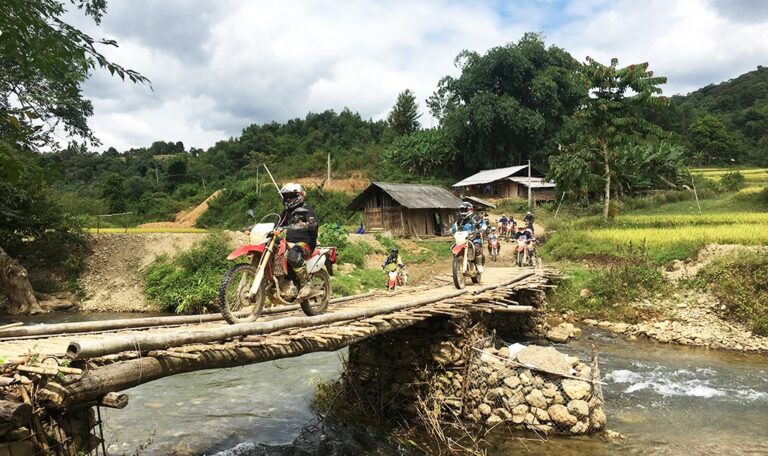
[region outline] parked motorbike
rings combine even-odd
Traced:
[[[390,291],[395,291],[398,286],[402,286],[407,284],[408,277],[405,267],[401,268],[394,264],[390,264],[385,272],[386,272],[387,276],[387,289]]]
[[[250,257],[250,262],[237,264],[225,274],[219,289],[219,301],[222,314],[227,322],[231,324],[253,321],[258,317],[264,308],[265,298],[269,298],[270,305],[284,305],[299,304],[306,315],[311,316],[322,313],[326,309],[331,296],[330,276],[337,258],[337,247],[317,247],[306,262],[311,292],[305,299],[297,300],[299,291],[289,276],[289,267],[286,256],[288,245],[283,235],[286,228],[276,228],[274,223],[258,223],[250,229],[250,243],[239,247],[228,256],[227,260],[235,260],[245,255]]]
[[[488,240],[489,255],[494,262],[498,260],[497,259],[499,252],[499,246],[498,237],[489,237]]]
[[[458,289],[463,289],[466,285],[466,277],[469,277],[475,284],[480,283],[483,270],[483,266],[476,263],[476,258],[475,249],[472,240],[478,233],[473,231],[457,231],[454,235],[454,245],[452,246],[453,260],[453,265],[452,269],[454,285]]]

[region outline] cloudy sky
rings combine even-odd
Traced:
[[[402,89],[411,88],[423,104],[443,75],[458,73],[452,61],[463,48],[480,52],[517,40],[527,31],[544,32],[547,43],[563,47],[582,62],[587,55],[606,62],[617,56],[621,65],[648,61],[656,74],[668,76],[665,94],[686,93],[710,83],[721,82],[768,63],[768,0],[598,0],[500,1],[466,0],[253,1],[213,0],[108,0],[108,13],[98,28],[73,11],[66,19],[95,36],[117,39],[120,47],[105,52],[110,58],[151,78],[153,88],[125,83],[100,70],[84,86],[85,95],[94,102],[95,112],[90,124],[105,146],[122,150],[149,145],[154,140],[182,140],[187,147],[209,147],[216,141],[237,135],[247,125],[304,116],[308,111],[349,108],[366,118],[383,119]],[[434,121],[425,114],[423,121],[429,126]]]

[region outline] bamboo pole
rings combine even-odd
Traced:
[[[535,272],[525,272],[501,284],[490,285],[474,290],[458,290],[432,297],[369,309],[361,309],[332,313],[311,317],[289,317],[266,322],[243,323],[204,331],[189,331],[181,333],[163,334],[138,334],[112,337],[95,340],[72,341],[69,345],[66,353],[70,358],[77,359],[96,357],[128,351],[141,351],[160,350],[195,343],[215,342],[242,336],[264,334],[291,328],[303,328],[328,324],[346,320],[360,319],[385,314],[460,296],[467,293],[476,294],[499,287],[506,286],[531,276]]]
[[[113,330],[135,328],[144,328],[156,326],[172,326],[219,321],[223,321],[223,316],[219,313],[214,314],[175,316],[147,317],[143,318],[61,323],[57,324],[44,324],[9,328],[5,329],[0,328],[0,340],[5,340],[13,338],[31,338],[41,336],[60,335]],[[283,305],[264,309],[262,314],[267,315],[292,311],[300,309],[300,305]],[[332,299],[330,305],[373,296],[376,292],[369,292],[361,294]],[[237,316],[246,316],[248,312],[239,312]]]
[[[43,407],[54,410],[62,410],[97,400],[102,396],[110,392],[125,390],[160,378],[188,372],[208,369],[227,368],[292,357],[319,351],[334,351],[373,336],[405,327],[411,323],[391,321],[381,325],[376,325],[376,331],[358,335],[342,333],[323,344],[312,338],[304,337],[293,340],[285,340],[278,344],[259,344],[255,342],[241,342],[236,346],[224,347],[208,350],[199,361],[175,357],[158,358],[147,356],[122,362],[110,364],[91,369],[81,380],[64,386],[54,381],[48,382],[44,388],[38,390],[38,399]]]

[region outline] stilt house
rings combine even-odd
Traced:
[[[462,200],[443,188],[431,185],[372,182],[370,186],[353,200],[348,206],[349,210],[362,211],[364,226],[369,231],[388,230],[397,235],[415,235],[419,236],[442,235],[456,220]]]

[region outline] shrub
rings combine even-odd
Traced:
[[[178,313],[197,313],[215,300],[221,280],[224,274],[233,264],[225,259],[230,251],[227,235],[220,233],[214,233],[204,238],[193,246],[189,251],[179,253],[175,257],[161,256],[147,268],[145,275],[145,292],[149,301],[156,304],[163,310],[168,310]]]
[[[357,242],[350,243],[343,248],[339,250],[339,262],[353,264],[359,268],[365,268],[365,259],[366,255],[373,254],[374,250],[372,246],[366,242],[359,241]]]
[[[728,191],[736,191],[740,189],[744,186],[745,182],[745,176],[738,171],[733,171],[724,174],[721,178],[720,182],[723,188]]]
[[[701,270],[698,277],[702,286],[707,286],[712,294],[718,298],[726,307],[722,316],[727,319],[743,322],[750,325],[754,333],[762,335],[768,335],[768,256],[763,252],[740,252],[714,262]]]
[[[757,200],[758,202],[763,208],[768,209],[768,186],[762,189],[757,195]]]
[[[347,234],[342,227],[337,224],[328,223],[320,226],[318,234],[318,244],[324,246],[335,246],[340,249],[344,248],[349,244]]]

